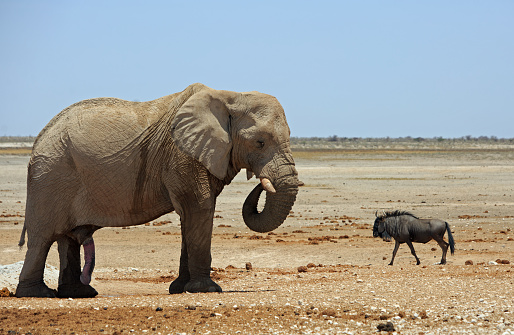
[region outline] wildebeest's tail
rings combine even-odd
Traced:
[[[446,226],[446,230],[448,234],[448,239],[451,252],[452,256],[454,254],[455,248],[455,242],[451,232],[451,230],[448,223],[446,222],[445,221]]]
[[[25,224],[24,224],[21,235],[20,240],[18,244],[18,245],[20,248],[21,249],[25,243],[25,240],[26,228]]]

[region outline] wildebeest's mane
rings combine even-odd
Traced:
[[[378,217],[381,219],[384,219],[392,217],[396,217],[404,215],[408,215],[413,217],[417,219],[420,219],[411,213],[406,211],[394,210],[396,211],[385,212],[385,214]]]

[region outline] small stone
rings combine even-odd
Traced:
[[[297,270],[299,271],[297,272],[307,272],[307,267],[305,266],[299,266]]]
[[[0,291],[0,297],[12,297],[15,295],[12,292],[11,293],[7,287],[5,287],[1,290]]]
[[[164,310],[160,307],[157,307],[156,310],[158,312],[159,312]]]
[[[249,262],[248,261],[245,265],[246,270],[250,271],[251,269],[252,271],[252,264]]]
[[[382,323],[377,326],[378,331],[392,332],[396,331],[395,330],[394,326],[392,322],[388,322],[386,323]]]
[[[473,265],[473,261],[471,260],[466,260],[465,263],[465,265]]]
[[[336,312],[333,308],[329,308],[327,309],[322,311],[322,315],[328,316],[330,317],[334,317],[336,316]]]

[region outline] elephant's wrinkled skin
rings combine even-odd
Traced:
[[[243,217],[250,229],[261,232],[272,231],[283,222],[294,203],[298,189],[298,178],[289,144],[289,130],[283,109],[275,97],[256,92],[240,93],[212,89],[200,84],[193,84],[181,92],[146,102],[133,102],[110,98],[103,98],[81,101],[65,109],[50,121],[36,139],[28,169],[26,218],[20,244],[24,243],[25,229],[28,236],[28,248],[16,293],[17,297],[92,297],[98,293],[89,284],[94,262],[93,232],[102,227],[116,227],[142,224],[175,210],[181,217],[182,243],[179,276],[170,286],[170,293],[222,291],[210,278],[211,259],[210,248],[216,197],[241,169],[247,169],[248,177],[255,175],[262,180],[244,203]],[[60,274],[57,292],[43,283],[43,271],[49,248],[57,240],[60,260]],[[268,192],[264,209],[259,213],[256,208],[258,197],[263,188]],[[81,274],[80,245],[84,245],[86,263]]]

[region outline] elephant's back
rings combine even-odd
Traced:
[[[80,101],[64,109],[51,120],[39,134],[34,144],[33,154],[51,154],[65,148],[72,147],[77,150],[92,154],[96,156],[109,155],[121,150],[133,141],[147,128],[166,112],[167,96],[156,100],[145,102],[136,102],[113,98],[97,98]]]

